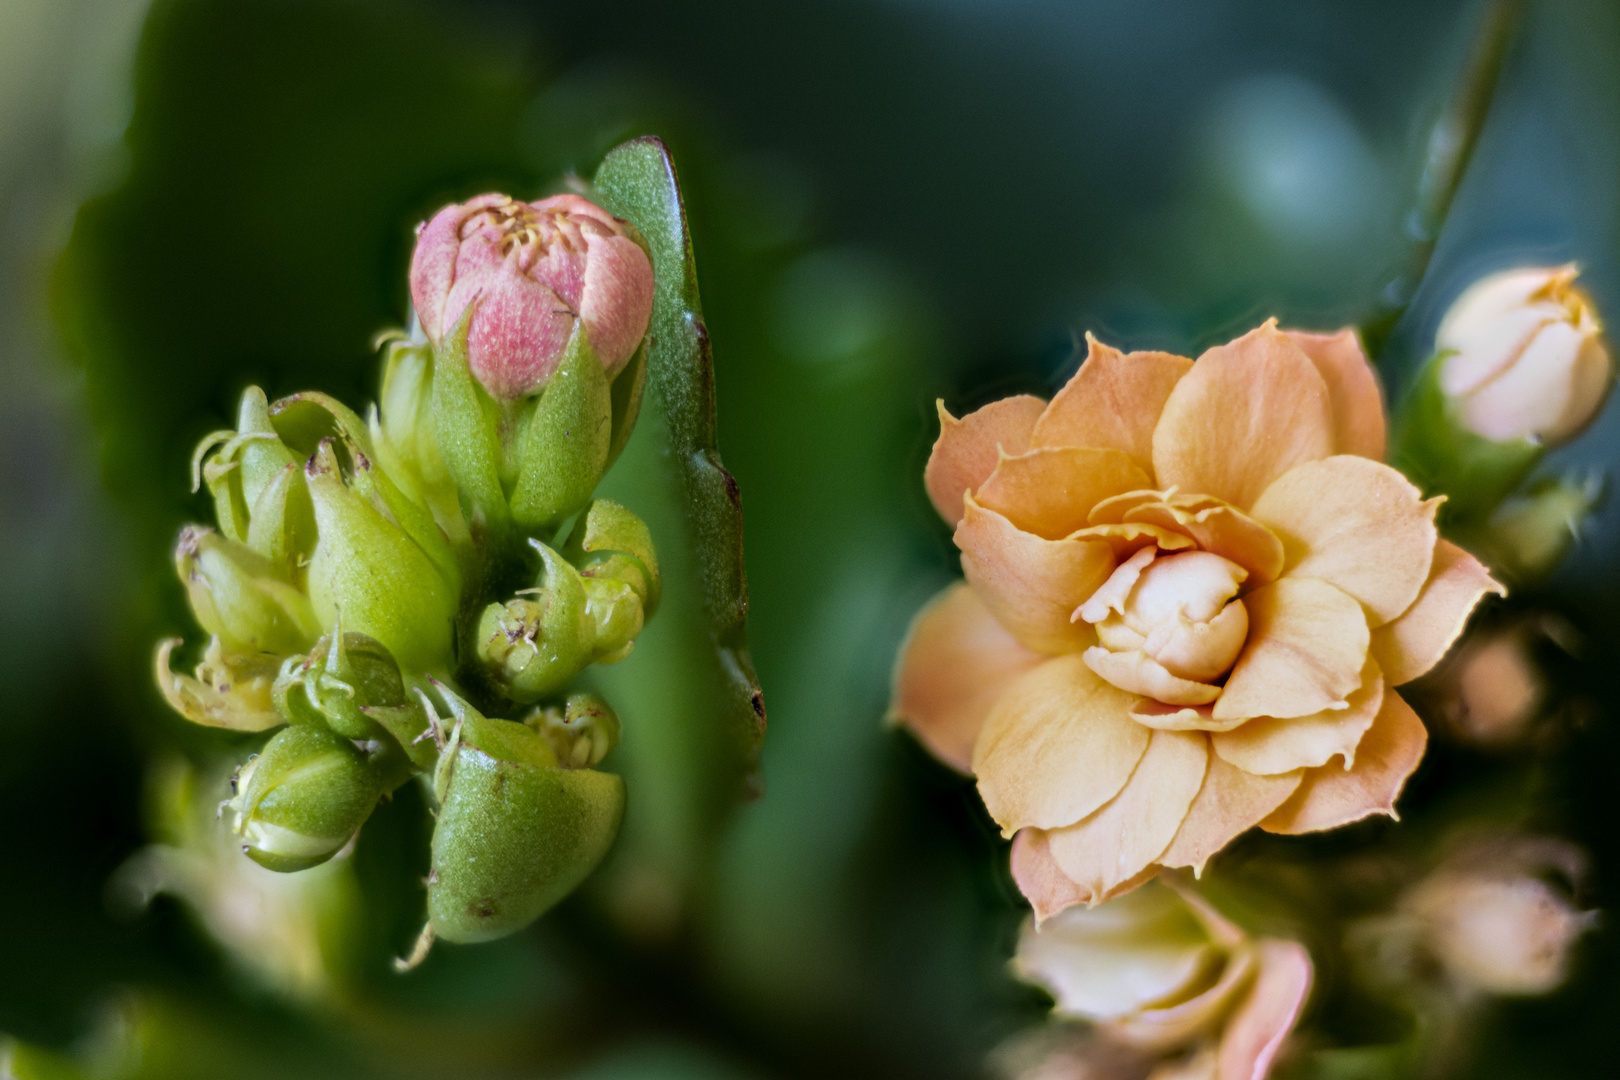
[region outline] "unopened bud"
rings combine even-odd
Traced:
[[[236,780],[236,796],[228,803],[235,815],[234,830],[242,839],[245,853],[261,865],[276,871],[297,871],[324,862],[344,846],[370,814],[381,792],[363,753],[350,741],[320,727],[299,725],[281,730],[241,771]]]
[[[564,549],[564,553],[585,578],[616,580],[629,585],[642,600],[649,616],[657,606],[661,591],[661,579],[656,555],[648,528],[640,518],[622,505],[607,499],[597,499],[592,502],[580,517]]]
[[[251,386],[244,393],[239,406],[237,428],[213,433],[200,442],[193,456],[193,485],[205,481],[215,501],[216,516],[221,530],[232,539],[247,544],[255,508],[266,487],[287,467],[295,463],[297,457],[282,442],[272,423],[269,403],[260,387]]]
[[[382,644],[366,634],[340,630],[321,638],[305,659],[288,661],[276,681],[273,692],[278,712],[295,722],[321,724],[347,739],[363,740],[376,738],[384,731],[367,709],[408,706],[406,691],[397,663]],[[425,715],[413,735],[426,728]]]
[[[590,693],[577,693],[569,696],[561,707],[554,705],[537,709],[524,721],[547,740],[556,755],[559,764],[566,768],[586,768],[598,765],[619,742],[620,726],[617,715],[600,696]]]
[[[207,527],[189,526],[182,530],[175,552],[176,569],[188,592],[192,608],[203,628],[220,637],[228,650],[235,652],[260,652],[284,655],[306,651],[321,628],[308,597],[279,577],[269,559]]]
[[[541,585],[504,604],[491,604],[483,611],[477,631],[477,652],[487,677],[514,701],[529,702],[559,689],[591,661],[596,630],[588,611],[588,596],[579,573],[552,549],[536,541],[532,542],[544,561]]]
[[[1521,268],[1493,274],[1475,283],[1454,302],[1438,330],[1436,346],[1445,355],[1439,375],[1440,389],[1453,402],[1462,428],[1499,443],[1527,439],[1550,447],[1568,441],[1591,421],[1604,401],[1612,379],[1611,359],[1601,324],[1587,294],[1573,284],[1579,271],[1571,265],[1553,268]]]
[[[319,538],[308,569],[309,593],[316,614],[323,625],[334,625],[340,616],[345,627],[377,639],[406,670],[421,672],[448,668],[451,658],[452,622],[459,598],[458,582],[448,575],[447,549],[436,559],[404,526],[409,518],[402,498],[397,513],[368,484],[386,482],[386,478],[366,476],[375,467],[357,447],[349,447],[355,475],[345,478],[333,439],[324,439],[305,469],[319,529]],[[415,530],[426,542],[431,520],[417,523]]]
[[[645,335],[652,307],[653,281],[651,262],[628,224],[577,195],[565,194],[528,204],[494,193],[443,208],[419,230],[410,275],[412,300],[424,331],[436,345],[443,341],[471,305],[475,305],[466,340],[466,362],[481,385],[497,400],[511,400],[540,391],[557,371],[576,325],[584,328],[592,348],[609,377],[624,368]]]

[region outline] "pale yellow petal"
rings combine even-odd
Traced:
[[[1306,354],[1270,322],[1231,343],[1207,351],[1172,391],[1153,435],[1153,465],[1158,485],[1193,493],[1212,495],[1246,511],[1276,478],[1296,466],[1328,456],[1333,450],[1333,429],[1327,386]]]
[[[1038,665],[1045,657],[1024,647],[999,624],[971,586],[960,582],[946,588],[917,615],[902,646],[894,673],[890,720],[904,724],[933,755],[960,772],[970,772],[973,745],[996,698],[1014,679]]]
[[[1343,705],[1358,686],[1368,652],[1369,633],[1362,607],[1349,595],[1321,580],[1288,576],[1244,596],[1249,615],[1250,638],[1214,708],[1215,720],[1261,716],[1288,718],[1308,715]]]
[[[1303,775],[1301,771],[1269,776],[1256,775],[1242,770],[1216,755],[1211,755],[1203,785],[1191,806],[1173,842],[1157,861],[1167,867],[1189,867],[1200,875],[1207,860],[1244,832],[1257,825],[1286,801],[1300,785]]]
[[[1002,457],[992,473],[972,494],[980,505],[1002,514],[1023,530],[1055,541],[1087,526],[1088,511],[1101,500],[1148,485],[1148,475],[1122,450],[1095,448],[1054,447],[1031,450],[1019,455]]]
[[[1414,603],[1397,619],[1375,630],[1370,646],[1390,685],[1401,685],[1426,673],[1440,660],[1461,634],[1472,611],[1487,592],[1505,596],[1505,589],[1491,578],[1485,566],[1461,548],[1442,538],[1436,545],[1429,577]]]
[[[1164,405],[1176,383],[1194,366],[1190,359],[1161,352],[1136,352],[1125,354],[1088,336],[1089,356],[1069,383],[1057,394],[1035,426],[1031,446],[1109,447],[1125,451],[1147,468],[1152,462],[1152,433]]]
[[[1092,894],[1094,904],[1109,897],[1116,888],[1134,879],[1157,860],[1172,842],[1201,786],[1210,756],[1207,737],[1203,733],[1156,730],[1138,766],[1123,789],[1111,802],[1078,823],[1049,831],[1051,854],[1066,875]]]
[[[1024,829],[1019,832],[1013,843],[1011,855],[1011,871],[1015,882],[1034,910],[1036,925],[1074,905],[1092,902],[1092,895],[1066,876],[1052,857],[1049,845],[1049,833],[1039,829]],[[1133,881],[1115,890],[1113,895],[1118,897],[1151,880],[1158,872],[1158,867],[1148,867]]]
[[[959,419],[951,416],[941,402],[937,403],[941,430],[925,469],[925,486],[936,509],[946,522],[955,525],[963,517],[963,494],[971,492],[986,480],[996,467],[1001,452],[1018,455],[1028,449],[1031,431],[1046,406],[1041,399],[1027,395],[1018,395],[993,402]]]
[[[1427,578],[1438,534],[1434,522],[1436,502],[1422,500],[1420,491],[1395,469],[1362,457],[1340,455],[1300,466],[1276,480],[1259,498],[1252,515],[1282,539],[1286,555],[1285,575],[1325,580],[1354,597],[1367,608],[1373,627],[1398,617],[1414,601]]]
[[[1363,670],[1361,686],[1349,695],[1347,709],[1327,710],[1306,716],[1288,719],[1256,717],[1236,729],[1211,736],[1215,754],[1248,773],[1272,775],[1325,765],[1334,757],[1341,757],[1346,766],[1353,764],[1357,747],[1380,711],[1386,687],[1375,661],[1369,658]]]
[[[1297,1022],[1311,988],[1313,971],[1308,951],[1297,942],[1265,938],[1256,942],[1258,971],[1251,989],[1226,1023],[1218,1052],[1218,1077],[1222,1080],[1265,1080],[1279,1050]]]
[[[1258,953],[1253,943],[1243,942],[1233,945],[1213,984],[1203,993],[1164,1008],[1142,1010],[1133,1015],[1102,1025],[1103,1030],[1114,1040],[1145,1050],[1162,1053],[1211,1033],[1251,983],[1258,970]]]
[[[1394,803],[1405,781],[1422,759],[1428,736],[1422,722],[1396,691],[1387,690],[1380,713],[1357,748],[1355,765],[1348,771],[1335,762],[1309,770],[1294,796],[1261,824],[1268,832],[1296,834],[1334,828],[1378,813],[1395,816]]]
[[[1090,645],[1095,638],[1089,624],[1073,622],[1070,615],[1107,580],[1115,567],[1111,547],[1102,541],[1048,540],[1019,530],[998,513],[979,507],[970,495],[965,500],[967,514],[956,530],[955,541],[962,552],[962,567],[967,580],[978,592],[993,615],[1023,644],[1047,655],[1075,651]]]
[[[1176,677],[1142,651],[1112,652],[1100,646],[1093,646],[1083,653],[1084,662],[1102,678],[1120,688],[1166,704],[1177,705],[1204,705],[1214,701],[1222,694],[1219,687]]]
[[[1285,335],[1303,350],[1315,365],[1327,386],[1334,423],[1334,453],[1355,455],[1382,461],[1385,453],[1386,425],[1383,399],[1377,376],[1367,358],[1354,328],[1346,328],[1335,334],[1319,334],[1284,330]]]
[[[1051,659],[1016,679],[997,699],[975,745],[972,764],[984,804],[1007,836],[1027,826],[1049,829],[1075,823],[1112,799],[1123,788],[1149,745],[1149,731],[1128,716],[1136,698],[1104,682],[1087,668],[1078,654]]]
[[[1249,722],[1249,718],[1243,717],[1226,720],[1215,720],[1211,705],[1177,705],[1164,703],[1144,698],[1132,710],[1132,717],[1144,725],[1161,730],[1196,730],[1210,732],[1225,731]]]

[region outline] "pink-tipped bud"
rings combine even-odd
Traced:
[[[583,324],[587,339],[611,378],[630,360],[646,331],[652,307],[654,284],[650,260],[625,223],[580,196],[565,194],[528,204],[500,194],[488,194],[443,209],[420,228],[410,271],[411,295],[424,332],[436,344],[455,327],[470,304],[477,302],[468,332],[467,355],[469,369],[491,395],[508,401],[540,390],[557,370],[577,321]]]

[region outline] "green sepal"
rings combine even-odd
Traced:
[[[611,382],[612,431],[607,460],[608,469],[616,461],[628,442],[638,418],[646,385],[648,345],[645,337],[628,363]]]
[[[290,581],[297,581],[314,547],[317,536],[313,508],[299,462],[288,462],[264,487],[253,506],[245,539],[248,546],[269,560],[280,575]]]
[[[587,502],[606,469],[612,440],[612,398],[606,372],[588,341],[582,324],[576,324],[560,364],[531,411],[522,419],[514,441],[516,471],[510,501],[512,519],[529,534],[549,535]]]
[[[448,539],[439,527],[430,510],[409,498],[394,484],[386,472],[361,454],[356,460],[352,480],[353,489],[369,500],[377,510],[393,520],[433,562],[446,582],[459,594],[461,579],[460,563]]]
[[[309,595],[322,625],[335,625],[341,612],[343,625],[380,641],[408,673],[448,670],[452,659],[452,623],[459,599],[454,583],[445,579],[432,558],[404,530],[345,482],[332,439],[323,440],[305,468],[320,535],[308,569]],[[362,472],[368,465],[359,459],[357,464]]]
[[[283,872],[301,870],[325,861],[343,847],[369,816],[383,790],[366,757],[353,743],[319,726],[292,726],[279,731],[239,774],[237,795],[229,804],[235,815],[234,831],[243,839],[245,853],[266,868]]]
[[[373,443],[383,468],[409,496],[427,506],[454,548],[465,549],[470,541],[456,486],[440,454],[432,412],[433,362],[431,345],[395,340],[386,346],[380,400],[367,417]]]
[[[203,526],[189,526],[182,530],[175,552],[175,565],[199,623],[210,633],[218,636],[231,652],[284,654],[305,652],[321,629],[311,602],[303,593],[279,578],[271,562],[245,545]]]
[[[1444,394],[1439,383],[1440,369],[1448,353],[1437,353],[1424,363],[1396,418],[1391,461],[1427,495],[1443,494],[1448,497],[1439,514],[1442,526],[1480,524],[1524,483],[1546,452],[1543,446],[1526,438],[1499,443],[1471,432],[1462,425],[1453,402]]]
[[[428,892],[429,924],[440,939],[462,943],[490,941],[522,929],[574,890],[604,858],[617,834],[624,810],[624,785],[617,775],[582,769],[566,769],[499,759],[477,747],[457,746],[433,833]]]
[[[302,662],[288,662],[274,684],[273,695],[276,708],[290,723],[320,724],[351,740],[393,739],[393,735],[365,710],[373,708],[411,708],[397,662],[382,643],[365,634],[338,629],[322,638]],[[412,737],[427,725],[424,717]]]
[[[533,598],[519,597],[504,604],[490,604],[482,612],[475,635],[477,659],[482,672],[492,685],[514,701],[531,702],[562,687],[592,660],[596,632],[588,610],[588,595],[578,571],[550,547],[537,540],[530,540],[544,563],[537,588],[528,591]]]
[[[238,411],[238,430],[213,433],[200,442],[193,456],[194,488],[199,481],[205,481],[215,502],[216,518],[223,533],[233,539],[248,542],[252,516],[264,490],[284,468],[296,461],[295,455],[282,442],[271,421],[269,405],[262,389],[251,385],[243,394]]]
[[[323,392],[305,391],[279,399],[270,405],[269,412],[275,430],[286,444],[303,458],[313,454],[322,441],[334,438],[357,447],[368,456],[375,456],[368,427],[356,413],[337,399]]]
[[[510,516],[501,480],[501,419],[499,406],[471,374],[466,355],[467,336],[476,300],[433,352],[431,410],[438,449],[446,470],[458,488],[469,522],[501,533]]]

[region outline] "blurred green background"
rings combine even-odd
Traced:
[[[912,613],[955,572],[954,551],[920,486],[939,396],[956,412],[1016,390],[1050,393],[1073,368],[1078,335],[1191,353],[1275,313],[1291,326],[1330,329],[1369,313],[1403,249],[1402,220],[1425,134],[1461,61],[1479,6],[1466,0],[1143,0],[819,0],[795,5],[291,0],[6,0],[0,3],[0,765],[0,1030],[102,1065],[140,1043],[139,1076],[957,1077],[980,1074],[987,1051],[1041,1014],[1043,1000],[1005,974],[1022,906],[974,790],[882,724],[890,660]],[[170,716],[149,674],[154,640],[192,629],[167,553],[179,524],[206,512],[186,486],[191,448],[255,381],[273,396],[315,386],[359,405],[375,395],[373,332],[404,320],[411,227],[444,202],[491,189],[538,195],[624,138],[650,131],[667,139],[682,170],[718,375],[722,453],[744,491],[753,651],[770,712],[761,798],[733,812],[691,777],[702,737],[668,722],[625,737],[632,810],[616,856],[579,896],[521,936],[495,945],[442,950],[407,980],[387,968],[421,922],[414,860],[426,811],[407,794],[368,824],[352,865],[357,902],[341,935],[338,990],[312,1001],[269,991],[177,900],[132,912],[107,882],[155,834],[151,771],[181,754],[202,765],[248,748]],[[1620,312],[1620,10],[1604,0],[1546,0],[1530,11],[1429,276],[1389,350],[1385,385],[1397,393],[1451,298],[1477,274],[1516,262],[1579,260],[1601,311]],[[1610,1069],[1620,949],[1598,935],[1566,991],[1494,1012],[1473,1076],[1589,1077]],[[1597,852],[1600,904],[1620,860],[1612,770],[1620,740],[1602,715],[1563,752],[1552,824]],[[1610,499],[1542,599],[1575,613],[1595,672],[1616,659],[1620,510]],[[1601,468],[1620,453],[1620,408],[1612,408],[1556,465]],[[1467,762],[1438,751],[1415,783],[1415,797]]]

